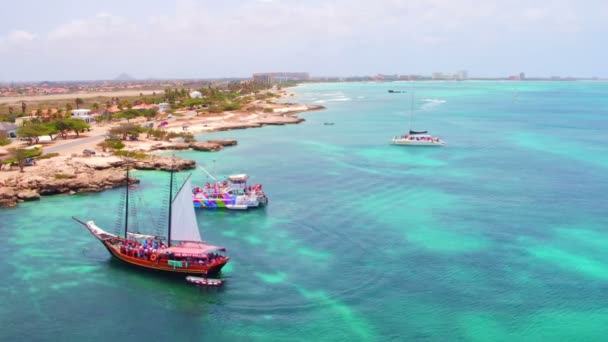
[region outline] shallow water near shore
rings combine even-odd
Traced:
[[[308,84],[292,89],[297,95],[288,101],[325,105],[327,110],[301,114],[307,120],[302,124],[206,134],[201,138],[237,138],[240,144],[218,153],[181,152],[177,155],[194,159],[218,176],[248,172],[252,181],[262,183],[270,201],[268,208],[244,212],[197,211],[203,237],[210,243],[227,247],[231,260],[222,273],[227,280],[222,289],[202,289],[188,285],[185,281],[134,270],[111,260],[107,250],[69,217],[95,220],[98,225],[114,232],[123,190],[118,189],[92,194],[52,196],[0,211],[0,246],[5,260],[0,265],[0,312],[1,340],[71,341],[151,338],[155,340],[301,341],[470,340],[604,340],[608,318],[608,215],[608,138],[608,82],[425,82],[416,84],[413,130],[426,130],[449,143],[444,148],[408,148],[388,145],[389,139],[408,130],[411,85],[407,83]],[[164,226],[159,217],[168,183],[167,172],[135,172],[141,183],[131,200],[138,205],[137,229],[151,233],[161,232]],[[194,185],[210,181],[198,169],[192,175]],[[407,92],[388,94],[388,88]]]

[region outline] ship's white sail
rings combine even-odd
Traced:
[[[170,239],[174,241],[187,241],[198,242],[202,241],[195,214],[194,207],[192,203],[192,191],[189,177],[171,204],[172,211],[171,216],[171,234]]]

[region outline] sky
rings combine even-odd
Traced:
[[[3,3],[0,13],[0,82],[113,79],[123,71],[136,78],[194,78],[247,77],[256,72],[285,71],[303,71],[315,76],[341,76],[387,74],[425,74],[466,70],[474,77],[506,76],[524,72],[529,76],[553,76],[608,77],[608,1],[600,0],[315,0],[203,0],[197,1],[141,0],[66,0],[40,1],[22,0]]]

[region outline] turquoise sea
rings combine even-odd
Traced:
[[[303,114],[307,121],[297,125],[215,133],[201,138],[238,138],[239,145],[217,153],[183,152],[178,155],[194,159],[216,174],[249,173],[253,181],[262,183],[271,201],[267,209],[244,212],[198,211],[198,219],[204,239],[227,248],[232,259],[222,274],[228,281],[223,289],[200,289],[176,279],[134,270],[111,260],[107,250],[69,217],[89,218],[114,231],[123,189],[91,194],[54,196],[0,211],[0,299],[0,341],[401,341],[605,341],[608,323],[608,83],[594,82],[424,82],[415,84],[414,130],[427,130],[449,143],[445,148],[413,148],[388,145],[390,138],[407,131],[411,86],[407,83],[309,84],[290,89],[297,95],[287,100],[327,106],[327,110]],[[161,172],[135,172],[142,182],[132,200],[139,205],[138,229],[155,233],[169,175]],[[194,184],[207,182],[207,177],[198,170],[193,173]],[[401,94],[388,94],[389,89],[408,91]],[[440,98],[444,103],[423,101]]]

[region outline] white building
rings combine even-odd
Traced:
[[[467,80],[468,78],[468,72],[465,70],[461,70],[457,72],[455,76],[455,79],[460,80]]]
[[[158,109],[161,113],[171,109],[171,105],[168,103],[159,103],[158,105]]]
[[[80,119],[88,123],[95,121],[91,114],[91,110],[89,109],[76,109],[71,111],[71,117],[73,118]]]
[[[191,99],[192,98],[201,98],[203,97],[201,92],[197,91],[193,91],[189,93]]]

